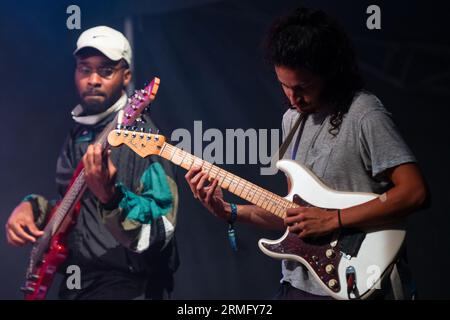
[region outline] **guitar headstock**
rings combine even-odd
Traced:
[[[150,155],[159,155],[162,148],[166,140],[164,136],[157,134],[147,133],[143,131],[135,131],[124,129],[117,129],[111,131],[108,135],[108,142],[112,147],[117,147],[124,144],[131,148],[135,152],[144,158]]]
[[[140,90],[136,90],[132,96],[128,98],[128,102],[124,109],[123,115],[122,125],[131,125],[140,115],[149,104],[154,100],[160,84],[160,79],[156,76],[145,88]]]

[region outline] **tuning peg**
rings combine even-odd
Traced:
[[[27,276],[27,280],[30,280],[35,281],[39,279],[39,276],[36,274],[31,274]]]
[[[21,287],[20,290],[25,293],[34,293],[35,289],[32,287],[27,286],[25,287]]]

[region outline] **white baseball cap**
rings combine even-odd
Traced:
[[[90,47],[98,50],[111,60],[116,61],[123,59],[131,66],[132,52],[129,42],[121,32],[106,26],[97,26],[84,31],[77,40],[77,47],[73,54],[75,55],[78,52],[83,48]]]

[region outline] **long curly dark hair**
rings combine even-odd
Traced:
[[[272,25],[265,40],[266,60],[276,66],[282,66],[292,69],[304,68],[322,77],[326,81],[322,97],[333,105],[334,109],[330,118],[331,127],[329,131],[333,136],[337,135],[342,122],[343,116],[347,111],[356,92],[362,89],[363,83],[356,61],[354,50],[346,34],[336,21],[323,11],[301,7],[290,14],[278,18]]]

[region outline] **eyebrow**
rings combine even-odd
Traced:
[[[289,86],[278,79],[278,82],[282,85],[288,88],[292,89],[306,87],[310,85],[312,81],[306,82],[308,83],[303,82],[296,85],[294,87],[290,86]]]
[[[101,63],[99,67],[101,68],[110,67],[114,67],[118,64],[114,64],[114,62],[110,62],[109,61]],[[90,63],[87,62],[82,60],[78,60],[77,63],[77,65],[88,66],[90,67]]]

